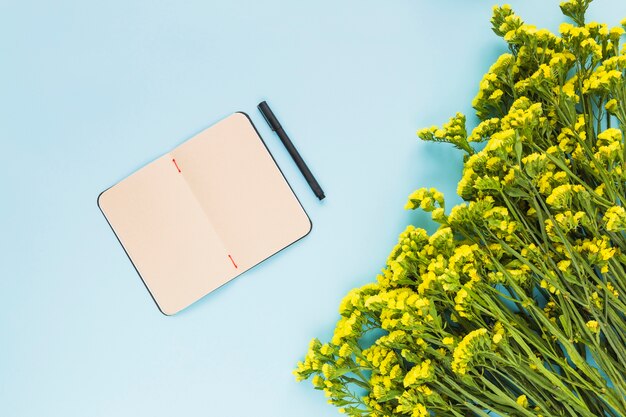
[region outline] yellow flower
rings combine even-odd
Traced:
[[[354,334],[356,325],[357,325],[357,320],[360,314],[360,313],[355,312],[349,316],[351,317],[342,317],[337,324],[332,340],[333,345],[338,345],[342,344],[343,340],[349,337]]]
[[[598,146],[605,146],[617,142],[621,142],[622,138],[622,132],[618,129],[614,128],[610,128],[605,130],[597,135],[598,141]]]
[[[618,104],[617,100],[615,99],[611,99],[606,103],[605,108],[608,112],[615,114],[617,110]]]
[[[569,34],[570,30],[571,30],[574,28],[572,24],[568,23],[561,23],[559,27],[559,32],[562,36],[563,35]],[[561,3],[561,5],[565,5],[565,1],[564,3]]]
[[[416,404],[412,411],[411,417],[428,417],[431,415],[430,414],[424,405],[420,403],[419,403],[417,404]]]
[[[312,380],[312,384],[317,388],[322,388],[325,386],[324,381],[324,379],[319,375],[315,375]]]
[[[546,198],[546,203],[556,209],[563,208],[567,208],[571,206],[572,199],[575,195],[584,193],[585,191],[583,186],[579,185],[564,184],[557,187],[553,189],[552,193]]]
[[[475,345],[485,338],[486,333],[487,335],[487,330],[483,328],[472,331],[467,334],[456,347],[453,353],[453,360],[451,365],[453,372],[459,375],[465,375],[468,371],[470,362],[473,360],[475,352]]]
[[[467,152],[470,155],[474,153],[467,140],[466,121],[465,115],[458,113],[456,115],[450,118],[448,122],[443,125],[441,129],[439,129],[435,126],[427,129],[418,130],[418,137],[424,141],[443,142],[447,142],[452,144],[456,147]]]
[[[495,101],[500,99],[501,98],[503,94],[502,90],[498,89],[496,89],[489,97],[490,100],[494,100]]]
[[[615,255],[616,251],[616,249],[614,248],[604,248],[600,250],[600,256],[602,260],[606,261],[610,259]]]
[[[409,200],[405,206],[405,209],[414,209],[419,207],[428,212],[435,210],[436,204],[440,207],[444,207],[444,198],[443,194],[434,188],[426,189],[427,188],[422,188],[415,191],[409,196]]]
[[[322,372],[324,376],[324,377],[329,378],[332,376],[333,370],[333,366],[328,363],[327,363],[322,366]]]
[[[568,270],[570,265],[571,265],[571,261],[567,260],[563,260],[558,262],[557,266],[560,271],[565,272]]]
[[[554,285],[550,284],[544,279],[540,282],[540,287],[548,290],[550,293],[558,295],[561,293]]]
[[[624,33],[624,29],[620,27],[613,27],[615,28],[611,28],[609,35],[612,41],[617,42]]]
[[[421,363],[414,366],[407,373],[403,381],[404,387],[408,387],[417,384],[421,384],[427,382],[433,378],[434,374],[434,369],[431,365],[431,360],[426,360]]]
[[[420,392],[426,396],[429,396],[433,394],[433,391],[426,385],[422,385],[417,387],[416,386],[416,390]]]
[[[389,376],[391,379],[395,379],[401,376],[402,374],[402,369],[399,364],[395,364],[390,371]]]
[[[612,232],[616,232],[626,230],[626,211],[623,207],[619,206],[613,206],[607,210],[603,218],[604,223],[607,230]]]
[[[594,320],[591,320],[586,323],[587,328],[593,333],[598,333],[599,331],[599,324],[598,322]]]
[[[523,394],[524,395],[520,395],[516,400],[516,403],[522,407],[525,408],[527,408],[529,404],[528,401],[527,396]]]
[[[476,128],[474,128],[468,139],[469,142],[480,142],[488,138],[499,128],[500,124],[500,118],[491,118],[481,122]]]
[[[454,300],[455,302],[455,309],[461,317],[470,317],[465,307],[467,306],[467,299],[469,296],[467,289],[470,286],[467,284],[459,290],[456,295]]]
[[[340,355],[338,356],[345,358],[349,356],[352,352],[352,350],[350,346],[346,343],[344,343],[339,350],[338,354]]]
[[[613,296],[617,298],[619,297],[619,293],[610,282],[607,282],[606,285],[607,291],[608,291],[613,294]]]

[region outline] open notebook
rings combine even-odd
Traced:
[[[174,314],[309,233],[311,222],[246,114],[235,113],[207,129],[100,194],[98,204],[159,308],[166,315]]]

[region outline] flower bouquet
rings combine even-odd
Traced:
[[[492,30],[506,41],[511,52],[500,56],[483,78],[473,104],[480,123],[468,134],[465,117],[459,113],[441,128],[432,127],[417,132],[421,140],[451,143],[465,153],[463,175],[457,190],[465,202],[446,212],[444,196],[435,189],[419,189],[410,196],[406,208],[426,210],[440,226],[433,235],[411,225],[401,234],[376,282],[352,290],[338,307],[341,316],[330,342],[311,341],[308,353],[295,372],[299,380],[312,378],[314,387],[325,392],[329,402],[350,416],[583,416],[626,416],[626,210],[625,162],[626,104],[626,49],[619,46],[624,29],[584,20],[590,0],[569,0],[560,7],[573,23],[562,23],[558,34],[526,24],[507,6],[493,8]]]

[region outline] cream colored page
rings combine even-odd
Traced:
[[[307,234],[311,226],[309,219],[245,114],[235,113],[176,148],[172,153],[179,163],[187,181],[234,261],[242,272],[258,263]]]
[[[174,314],[231,279],[238,273],[227,256],[224,246],[186,181],[185,172],[179,172],[171,154],[167,154],[143,168],[103,193],[99,199],[100,206],[159,307],[166,314]]]

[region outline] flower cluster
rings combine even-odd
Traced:
[[[447,142],[452,144],[458,148],[472,154],[473,150],[469,145],[467,138],[467,133],[465,125],[466,119],[464,115],[458,112],[454,117],[451,117],[449,121],[440,128],[434,126],[420,130],[417,135],[423,140],[437,142]]]
[[[558,35],[525,23],[509,6],[495,7],[492,20],[493,31],[507,42],[511,52],[501,56],[483,78],[473,104],[480,123],[468,131],[464,114],[456,114],[442,128],[432,127],[417,132],[422,140],[449,143],[465,153],[464,171],[456,192],[466,201],[446,212],[444,196],[435,189],[420,189],[411,194],[405,208],[428,211],[440,228],[432,234],[410,225],[400,236],[375,282],[351,291],[340,304],[340,318],[330,343],[314,340],[295,373],[298,380],[311,378],[315,388],[324,391],[329,401],[351,416],[484,416],[491,412],[511,416],[626,416],[626,302],[626,254],[626,146],[626,50],[619,45],[625,30],[584,20],[591,0],[568,0],[560,8],[574,22],[561,25]],[[474,142],[486,142],[480,151],[471,147]]]

